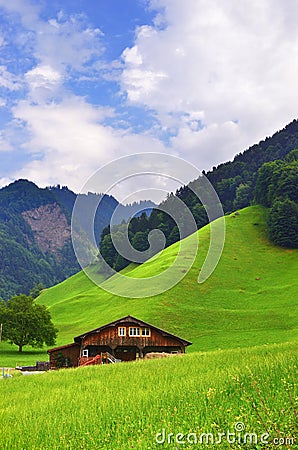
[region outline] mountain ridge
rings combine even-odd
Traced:
[[[35,183],[21,178],[0,190],[0,256],[3,262],[0,268],[0,297],[7,299],[13,295],[21,293],[29,294],[30,290],[38,283],[48,287],[59,282],[80,270],[71,242],[71,220],[72,208],[76,199],[77,195],[66,187],[55,186],[57,187],[39,188]],[[113,212],[119,203],[114,197],[101,194],[90,194],[81,194],[87,206],[90,200],[97,202],[101,200],[95,223],[96,235],[98,239],[104,226],[108,224]],[[93,251],[88,240],[88,236],[84,234],[84,221],[75,226],[81,227],[82,244],[86,249],[86,253]],[[120,205],[123,216],[125,220],[135,209],[139,209],[141,205],[135,204],[126,206]],[[143,201],[141,207],[151,210],[154,203]]]

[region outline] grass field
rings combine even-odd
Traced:
[[[154,297],[135,299],[114,296],[96,286],[81,272],[60,284],[44,291],[38,300],[49,307],[55,324],[59,330],[57,345],[73,342],[73,337],[82,333],[129,314],[137,317],[193,342],[187,352],[216,350],[292,341],[298,338],[297,290],[298,251],[279,248],[268,243],[265,226],[267,211],[258,205],[241,210],[239,216],[231,215],[226,217],[226,240],[223,255],[216,269],[210,278],[201,285],[196,282],[209,245],[209,226],[199,231],[200,244],[198,256],[192,268],[180,283],[167,292]],[[171,263],[177,254],[178,244],[174,244],[163,252],[160,257],[141,266],[132,267],[130,276],[141,277],[152,276]],[[7,344],[1,344],[0,349],[0,366],[30,363],[47,358],[46,353],[28,353],[21,356]],[[190,249],[193,245],[193,238],[191,235],[185,242]]]
[[[266,210],[256,206],[242,210],[238,216],[231,215],[226,218],[227,235],[223,255],[214,273],[204,284],[197,284],[197,278],[209,245],[209,227],[200,230],[200,251],[192,268],[180,283],[162,295],[138,299],[116,297],[97,287],[82,272],[58,285],[43,292],[38,301],[49,306],[55,325],[59,328],[58,344],[71,343],[74,336],[129,314],[165,329],[193,342],[186,355],[169,357],[165,359],[71,369],[37,375],[0,379],[0,450],[71,450],[84,449],[123,450],[216,448],[225,449],[247,449],[296,448],[297,364],[298,341],[297,322],[297,284],[298,252],[274,247],[267,240],[265,228]],[[21,356],[14,347],[2,342],[0,349],[0,366],[14,366],[47,359],[46,352],[27,348]],[[148,277],[159,272],[173,261],[177,253],[178,243],[163,251],[162,256],[141,266],[127,268],[129,276]],[[190,249],[193,245],[193,236],[185,240]]]
[[[297,448],[294,441],[297,430],[295,426],[295,404],[297,400],[297,346],[294,342],[242,349],[220,350],[205,353],[201,352],[159,360],[155,360],[63,370],[39,375],[0,380],[0,446],[1,450],[13,450],[17,449],[32,450],[80,449],[123,450],[215,448],[226,449],[244,449]],[[179,432],[185,437],[178,436],[179,443],[175,442]],[[202,433],[210,433],[209,437]]]

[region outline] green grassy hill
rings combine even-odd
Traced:
[[[197,278],[209,245],[209,226],[205,227],[199,231],[199,252],[193,267],[180,283],[167,292],[151,298],[135,299],[113,296],[95,285],[81,272],[61,283],[44,291],[37,300],[50,308],[52,318],[59,331],[57,345],[72,342],[75,336],[126,315],[130,314],[193,342],[187,351],[204,351],[293,341],[298,338],[297,301],[297,282],[298,254],[297,250],[288,250],[273,246],[267,239],[265,226],[267,210],[258,205],[240,210],[239,215],[232,214],[226,217],[226,240],[222,257],[216,269],[210,278],[201,285],[197,283]],[[138,277],[153,276],[172,262],[177,253],[180,244],[176,243],[164,251],[160,257],[137,267],[131,266],[129,274]],[[19,355],[7,344],[1,344],[0,365],[14,365],[48,358],[45,353],[30,352]],[[191,235],[186,242],[190,248],[193,244],[193,238]]]
[[[133,299],[113,296],[95,285],[81,272],[60,284],[43,292],[38,300],[50,308],[53,320],[59,329],[58,344],[70,343],[75,336],[128,314],[130,314],[194,342],[188,351],[214,350],[220,348],[243,347],[268,343],[275,343],[293,340],[298,337],[297,324],[297,306],[295,299],[297,288],[298,251],[276,248],[267,241],[265,226],[267,210],[255,205],[240,211],[239,215],[232,214],[226,217],[226,240],[223,255],[215,271],[209,279],[200,286],[196,281],[209,245],[209,227],[204,227],[199,233],[200,244],[197,258],[192,268],[183,280],[169,291],[157,296],[143,299]],[[179,244],[177,243],[165,250],[160,257],[141,266],[131,268],[130,275],[137,277],[153,276],[171,263],[176,256]],[[193,245],[193,236],[186,239],[189,247]]]
[[[133,315],[178,334],[194,343],[185,355],[157,360],[145,360],[123,364],[97,366],[57,371],[29,377],[15,376],[0,381],[0,401],[3,407],[0,413],[0,447],[4,450],[24,448],[33,450],[74,449],[78,448],[112,450],[174,448],[219,448],[216,440],[224,433],[236,433],[237,443],[227,442],[227,435],[222,438],[221,448],[295,448],[297,386],[295,380],[297,373],[297,284],[298,252],[275,247],[267,241],[265,227],[267,210],[254,206],[226,217],[227,232],[225,248],[220,263],[210,278],[200,286],[196,281],[208,247],[209,227],[200,230],[200,251],[193,267],[184,279],[167,293],[151,298],[139,299],[117,298],[97,287],[81,272],[64,282],[43,292],[39,300],[50,308],[54,322],[60,329],[58,344],[71,342],[74,336],[127,314]],[[127,268],[128,274],[141,277],[152,276],[171,263],[177,252],[178,243],[164,251],[161,257],[140,266]],[[42,353],[32,352],[23,357],[33,362],[42,358]],[[175,440],[178,433],[183,433],[184,441],[180,446]],[[193,235],[186,240],[190,248],[193,244]],[[14,353],[5,353],[7,362]]]

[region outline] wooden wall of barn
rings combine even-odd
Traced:
[[[118,336],[118,326],[108,327],[100,331],[89,334],[82,339],[82,348],[85,348],[89,346],[108,346],[113,350],[119,346],[136,346],[140,349],[147,347],[177,347],[181,348],[181,351],[184,351],[184,347],[180,340],[170,336],[164,335],[157,330],[150,328],[150,336],[130,337],[129,334],[129,327],[137,327],[141,329],[144,328],[130,322],[126,324],[119,324],[120,327],[126,327],[126,336]]]
[[[70,345],[63,348],[52,349],[49,353],[50,355],[50,364],[51,368],[55,368],[56,366],[56,359],[60,353],[61,354],[66,358],[69,358],[71,361],[73,367],[77,367],[79,362],[80,352],[80,345],[75,343],[75,344]]]

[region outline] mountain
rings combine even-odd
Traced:
[[[33,183],[27,180],[19,180],[0,190],[0,297],[7,299],[13,295],[20,293],[28,294],[35,284],[41,284],[45,286],[50,286],[61,281],[80,270],[71,244],[71,214],[77,195],[66,187],[57,186],[41,189]],[[108,224],[115,209],[118,205],[122,214],[121,220],[125,220],[136,211],[143,209],[148,213],[155,205],[151,202],[144,202],[126,206],[120,205],[114,197],[105,195],[88,193],[81,195],[87,209],[91,202],[101,202],[96,215],[95,226],[95,235],[99,240],[102,229]],[[87,253],[97,251],[89,246],[88,235],[84,231],[85,224],[83,218],[74,231],[79,232],[83,247]]]
[[[266,225],[268,210],[260,206],[252,206],[239,211],[239,214],[226,215],[226,239],[223,254],[219,263],[211,277],[202,284],[198,284],[197,278],[208,250],[210,226],[206,226],[199,231],[199,252],[191,269],[181,281],[171,289],[154,297],[136,299],[116,296],[105,291],[91,282],[83,272],[79,273],[59,284],[42,292],[37,301],[49,307],[53,321],[59,330],[57,345],[72,342],[73,337],[129,314],[146,321],[193,342],[189,351],[212,350],[219,348],[245,347],[254,345],[269,344],[290,341],[298,337],[297,322],[297,311],[293,303],[297,290],[298,251],[283,249],[270,243],[267,236]],[[130,277],[143,278],[153,277],[171,265],[179,250],[179,243],[175,243],[166,249],[158,256],[139,266],[131,265],[124,270]],[[196,233],[185,239],[184,257],[188,258],[193,248]]]
[[[104,194],[98,194],[90,192],[86,194],[76,194],[70,190],[65,186],[61,187],[59,185],[48,188],[53,194],[57,202],[63,205],[71,216],[76,199],[79,198],[83,203],[84,207],[83,209],[87,212],[97,207],[94,222],[94,230],[96,242],[99,242],[102,231],[110,222],[114,211],[117,207],[117,214],[119,222],[126,221],[135,214],[137,218],[143,211],[148,216],[156,205],[151,200],[143,200],[125,205],[120,204],[113,196]],[[90,235],[89,218],[89,213],[82,214],[79,218],[81,228],[86,231],[88,238],[92,241],[92,236]]]
[[[43,189],[26,180],[20,180],[0,190],[0,297],[6,299],[17,293],[27,293],[38,283],[48,286],[57,283],[80,270],[71,243],[71,233],[70,228],[72,209],[78,196],[66,187],[57,186]],[[148,235],[152,229],[158,229],[164,233],[167,247],[181,238],[177,226],[171,217],[165,212],[155,209],[153,202],[143,202],[125,206],[119,205],[116,199],[110,196],[94,193],[78,194],[83,203],[82,214],[75,226],[74,231],[79,237],[81,246],[86,254],[86,261],[90,252],[95,255],[98,251],[88,243],[94,231],[96,241],[100,243],[101,253],[118,272],[130,263],[114,250],[110,234],[110,219],[116,207],[120,209],[119,224],[138,212],[129,225],[129,236],[133,246],[141,252],[148,248]],[[298,145],[298,121],[296,120],[277,133],[236,156],[233,161],[224,163],[205,174],[216,190],[226,213],[249,205],[253,202],[259,171],[263,165],[272,161],[285,159]],[[181,200],[191,212],[198,229],[208,223],[205,209],[191,189],[201,180],[195,180],[170,195],[160,206],[166,211],[174,198]],[[273,238],[278,244],[280,230],[287,222],[289,211],[298,217],[297,201],[285,199],[277,199],[270,217]],[[100,202],[95,217],[94,230],[89,230],[84,211]],[[294,220],[291,226],[291,236],[295,231],[297,224]],[[182,238],[193,232],[186,226]],[[288,235],[282,238],[284,245],[288,244]],[[118,226],[120,242],[123,226]],[[278,224],[281,213],[283,217],[282,225]],[[295,167],[291,178],[295,182]],[[179,213],[183,220],[183,211],[179,209]]]
[[[274,161],[284,161],[284,165],[291,163],[292,178],[283,176],[284,189],[280,189],[279,194],[283,201],[287,200],[286,205],[278,205],[276,216],[278,221],[280,210],[284,208],[283,215],[288,216],[288,211],[292,211],[294,216],[298,218],[298,205],[288,204],[288,199],[297,204],[297,172],[294,166],[297,161],[298,135],[298,121],[295,120],[280,131],[235,156],[234,160],[221,164],[204,174],[212,184],[221,202],[224,212],[228,213],[250,205],[255,202],[255,190],[260,170],[265,165]],[[207,224],[208,220],[205,209],[195,193],[201,190],[204,183],[203,178],[199,178],[180,188],[159,205],[159,209],[154,209],[149,217],[143,216],[132,220],[128,228],[130,240],[136,249],[145,252],[148,248],[148,234],[156,228],[164,233],[166,247],[193,232],[193,227],[187,227],[189,214],[190,211],[198,229]],[[105,228],[103,232],[100,248],[101,255],[117,272],[127,266],[130,262],[119,255],[114,247],[110,234],[110,228]],[[179,222],[185,227],[177,226],[170,214],[178,209],[175,205],[180,201],[179,214]],[[297,247],[297,241],[292,237],[290,241],[285,238],[283,242]],[[119,235],[123,234],[123,226],[113,227],[113,231]],[[292,228],[297,231],[298,223],[294,218]],[[281,174],[275,174],[275,186]],[[268,206],[270,205],[260,201],[259,195],[256,202]],[[289,197],[289,185],[293,192]],[[275,243],[281,243],[281,239],[275,239]],[[280,227],[283,228],[287,218]],[[182,230],[183,236],[179,235]]]

